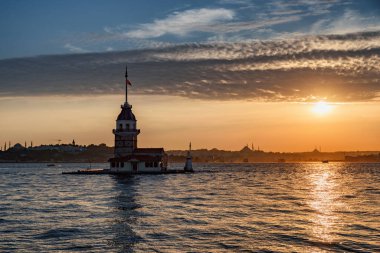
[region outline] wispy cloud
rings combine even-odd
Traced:
[[[2,81],[0,88],[0,96],[37,95],[94,95],[123,93],[123,72],[126,62],[129,66],[130,76],[134,84],[132,92],[142,94],[182,96],[199,99],[275,101],[312,101],[325,98],[331,101],[380,101],[380,31],[354,34],[309,36],[296,39],[259,41],[240,43],[219,43],[191,44],[162,48],[116,52],[47,56],[31,58],[0,60],[0,74]]]
[[[203,8],[201,9],[193,9],[180,12],[176,12],[163,19],[158,20],[158,19],[151,23],[143,24],[139,25],[139,28],[126,32],[125,35],[131,38],[146,39],[159,37],[168,34],[183,36],[187,35],[192,32],[201,31],[206,31],[210,30],[211,26],[224,21],[233,19],[235,14],[234,11],[222,8],[212,9]],[[115,29],[110,28],[106,28],[106,31],[111,32],[115,32]]]
[[[294,0],[290,1],[286,0],[276,0],[274,1],[269,1],[268,3],[273,11],[274,12],[282,11],[283,12],[293,11],[302,8],[307,12],[312,15],[316,15],[325,14],[331,12],[331,9],[337,6],[342,6],[346,5],[350,1],[342,0]]]
[[[221,39],[223,34],[234,34],[236,38],[242,38],[236,35],[241,32],[250,31],[260,28],[267,28],[272,26],[291,22],[298,21],[304,16],[309,15],[300,10],[292,10],[284,9],[268,12],[262,18],[260,15],[249,18],[241,19],[237,17],[237,10],[222,8],[215,8],[213,9],[204,8],[200,9],[191,9],[180,12],[175,12],[162,19],[155,19],[152,23],[140,24],[137,29],[131,29],[131,27],[126,25],[121,25],[114,27],[105,27],[104,30],[111,38],[136,39],[153,39],[168,35],[174,35],[183,37],[192,33],[199,32],[212,34],[205,37],[213,36],[217,33]],[[250,4],[242,2],[245,6],[249,6]]]
[[[343,34],[348,33],[361,32],[375,30],[380,30],[380,16],[364,16],[358,12],[350,9],[346,9],[342,16],[337,17],[333,18],[327,18],[321,19],[314,23],[311,27],[311,32],[315,34]]]
[[[73,44],[68,43],[64,45],[64,48],[68,49],[70,52],[77,53],[84,53],[88,52],[88,51],[80,47],[72,45]]]
[[[369,31],[380,29],[380,20],[378,15],[365,15],[358,10],[354,10],[355,6],[350,1],[342,0],[297,0],[287,1],[283,0],[251,1],[247,0],[237,1],[221,0],[212,7],[171,11],[166,17],[152,19],[149,23],[126,24],[104,27],[102,32],[71,36],[66,43],[66,47],[73,52],[81,52],[81,47],[93,52],[100,52],[111,46],[115,51],[119,50],[153,48],[177,45],[181,43],[228,42],[249,42],[253,40],[284,39],[307,35],[340,34]]]

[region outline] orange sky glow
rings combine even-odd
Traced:
[[[149,147],[164,146],[166,150],[179,149],[186,149],[188,142],[192,141],[194,149],[205,148],[214,148],[229,150],[238,150],[247,144],[257,146],[266,151],[284,151],[289,152],[306,151],[321,147],[323,151],[358,150],[380,150],[380,133],[377,128],[380,124],[380,106],[376,103],[338,103],[330,104],[325,102],[313,103],[228,101],[209,101],[170,96],[131,95],[130,100],[140,128],[139,147]],[[5,98],[0,99],[0,113],[2,117],[0,124],[0,139],[2,147],[6,141],[23,143],[33,141],[34,145],[47,144],[55,144],[59,138],[64,143],[68,143],[75,139],[78,144],[104,143],[113,147],[113,136],[111,131],[115,124],[115,120],[124,97],[121,95],[87,97],[83,96],[52,96]]]

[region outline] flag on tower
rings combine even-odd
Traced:
[[[132,83],[128,80],[128,76],[127,65],[126,68],[125,77],[126,81],[126,85],[132,85]]]

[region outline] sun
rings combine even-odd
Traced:
[[[332,109],[332,105],[324,101],[320,101],[315,103],[312,109],[313,112],[319,115],[324,115],[328,114],[331,110]]]

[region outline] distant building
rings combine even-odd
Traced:
[[[363,155],[353,156],[345,156],[345,161],[348,162],[380,162],[380,153],[376,154]]]
[[[29,150],[46,151],[51,151],[53,150],[61,152],[74,153],[79,153],[87,150],[87,148],[85,147],[76,145],[74,146],[70,144],[62,144],[60,145],[43,145],[34,147],[30,147]]]
[[[16,144],[8,150],[13,151],[20,151],[25,149],[26,148],[19,143],[16,143]]]
[[[240,153],[247,154],[251,154],[253,150],[248,147],[248,145],[244,146],[240,151]]]
[[[138,148],[137,137],[140,131],[137,127],[137,121],[135,116],[132,111],[132,105],[129,104],[127,98],[128,85],[131,85],[128,79],[127,70],[126,71],[126,84],[125,103],[121,107],[121,111],[116,120],[116,128],[112,130],[115,137],[114,158],[109,159],[111,171],[118,172],[134,173],[141,172],[158,172],[167,170],[167,161],[168,157],[163,148]]]

